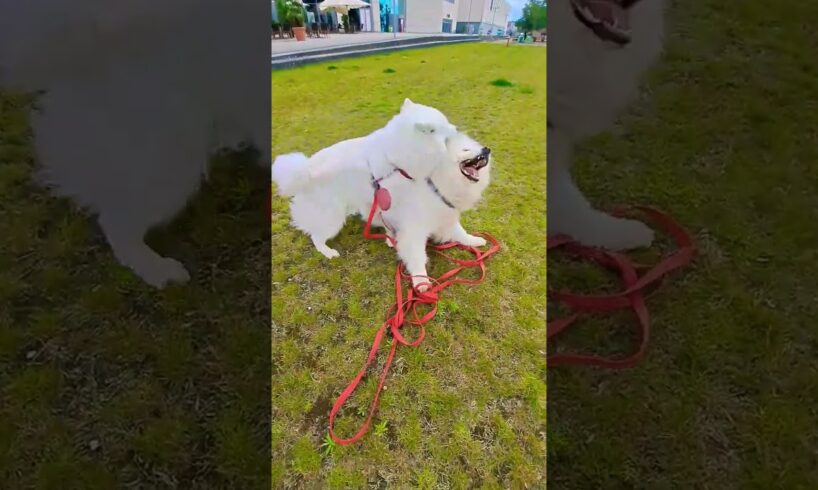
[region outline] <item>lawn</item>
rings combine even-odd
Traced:
[[[186,212],[169,227],[155,231],[149,243],[186,264],[193,275],[191,284],[155,291],[118,264],[91,217],[64,200],[56,199],[32,182],[33,159],[28,119],[29,98],[0,92],[0,381],[0,488],[76,489],[149,488],[256,488],[269,484],[269,389],[270,383],[269,310],[269,238],[265,216],[269,174],[266,168],[232,165],[220,157],[211,173],[211,179]],[[247,159],[233,156],[233,164]]]
[[[818,487],[816,411],[818,404],[818,345],[816,338],[818,271],[816,264],[818,189],[818,109],[818,57],[807,46],[818,46],[818,32],[805,22],[818,17],[818,4],[789,0],[775,3],[706,1],[674,3],[666,56],[647,80],[645,97],[622,121],[620,136],[603,135],[582,146],[577,162],[578,182],[602,207],[622,202],[653,204],[671,213],[696,235],[700,253],[694,266],[680,273],[647,302],[653,316],[653,336],[647,359],[635,369],[619,372],[571,368],[549,369],[548,482],[554,488],[635,488],[790,489]],[[631,349],[632,316],[624,314],[605,319],[593,319],[568,334],[559,347],[621,354]],[[557,254],[549,255],[548,285],[586,290],[604,285],[603,276],[573,265]]]
[[[420,50],[405,51],[272,72],[273,154],[300,151],[310,154],[339,140],[364,135],[381,126],[398,111],[404,98],[439,108],[455,124],[492,149],[495,160],[491,184],[480,207],[463,215],[466,229],[489,231],[503,243],[503,250],[489,261],[486,282],[477,286],[456,285],[443,293],[438,316],[427,327],[427,338],[418,349],[400,348],[383,394],[373,430],[357,444],[344,447],[326,443],[327,416],[334,399],[358,371],[395,293],[390,289],[397,256],[381,241],[364,241],[361,221],[352,218],[331,245],[342,255],[331,262],[315,251],[308,238],[290,226],[287,200],[274,196],[272,229],[273,299],[273,485],[277,488],[515,488],[544,486],[545,463],[545,249],[545,50],[489,44],[464,44]],[[338,419],[339,435],[349,436],[359,423],[374,391],[374,376],[352,397]],[[431,259],[431,271],[438,274],[446,265],[440,259]]]

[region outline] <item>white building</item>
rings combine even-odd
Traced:
[[[457,3],[463,0],[406,0],[406,31],[414,33],[430,33],[453,32],[457,13]]]
[[[388,32],[395,30],[399,32],[420,33],[464,33],[485,35],[489,34],[502,35],[507,32],[506,27],[510,10],[507,0],[362,0],[370,4],[369,8],[358,9],[357,13],[363,31]],[[322,25],[332,21],[336,26],[340,21],[342,16],[331,13],[322,13]],[[310,20],[315,22],[315,4],[309,1],[306,7]],[[277,21],[274,0],[271,2],[273,22]]]
[[[458,0],[458,14],[455,32],[459,33],[504,35],[506,32],[506,27],[511,8],[506,0]]]
[[[372,5],[372,9],[363,9],[360,13],[366,12],[376,20],[371,23],[373,31],[389,31],[395,29],[399,32],[420,33],[443,33],[504,34],[510,11],[510,7],[506,0],[366,0]]]

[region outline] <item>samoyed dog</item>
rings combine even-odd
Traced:
[[[161,0],[81,0],[69,2],[58,0],[0,0],[0,85],[7,89],[42,92],[31,120],[40,182],[97,215],[99,224],[117,259],[149,284],[158,287],[190,278],[185,266],[173,259],[160,256],[143,242],[146,231],[175,217],[197,190],[207,173],[208,156],[215,150],[251,142],[264,154],[269,155],[269,106],[257,97],[269,93],[269,67],[251,46],[268,46],[268,6],[249,0],[183,0],[168,2]],[[258,28],[247,28],[252,19],[260,19]]]
[[[641,78],[661,53],[663,40],[665,0],[560,0],[549,4],[549,61],[554,67],[548,70],[548,168],[547,173],[548,235],[565,234],[586,245],[618,250],[649,246],[654,238],[653,231],[639,221],[613,217],[594,208],[573,182],[570,171],[573,148],[581,140],[612,128],[618,116],[637,96]]]
[[[398,114],[384,127],[367,136],[343,141],[322,150],[310,157],[298,153],[279,156],[272,165],[272,176],[280,195],[291,198],[290,206],[293,225],[310,236],[316,249],[329,259],[340,256],[339,252],[325,243],[338,234],[348,216],[357,214],[365,220],[369,214],[376,189],[385,188],[391,197],[391,204],[373,218],[373,226],[385,228],[387,236],[395,240],[395,248],[418,290],[423,292],[428,286],[426,243],[430,239],[440,243],[453,241],[472,246],[486,245],[483,238],[469,234],[460,223],[460,213],[475,206],[488,185],[491,164],[490,150],[457,130],[438,110],[406,100]]]

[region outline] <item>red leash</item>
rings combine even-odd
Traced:
[[[413,289],[410,276],[406,274],[403,265],[399,261],[394,278],[396,302],[390,307],[387,319],[377,332],[365,364],[336,400],[329,414],[329,434],[334,442],[341,445],[349,445],[359,440],[367,431],[374,416],[386,377],[393,361],[398,345],[418,347],[425,337],[424,324],[434,318],[437,310],[438,293],[454,284],[480,284],[485,278],[485,260],[500,250],[500,243],[488,233],[477,233],[490,243],[490,247],[485,251],[458,243],[448,243],[441,245],[430,245],[431,250],[457,266],[435,279],[429,276],[428,290],[418,293]],[[393,341],[381,374],[375,394],[370,406],[367,418],[354,435],[346,439],[339,438],[334,431],[334,424],[337,413],[356,389],[377,356],[380,344],[388,328],[392,335]],[[374,234],[370,232],[372,221],[380,203],[384,205],[382,209],[388,209],[388,193],[379,195],[377,191],[364,230],[364,236],[368,239],[388,239],[394,246],[395,240],[385,234]],[[407,323],[419,327],[420,331],[416,339],[410,342],[399,332]],[[452,248],[456,248],[467,251],[475,257],[470,260],[458,259],[447,255],[442,252]],[[457,277],[460,272],[472,268],[480,269],[479,279],[463,279]],[[430,309],[421,315],[417,309],[419,305],[431,305]],[[404,293],[402,279],[408,280],[409,285]]]
[[[659,283],[671,272],[687,265],[691,262],[695,253],[695,246],[689,233],[681,226],[667,215],[651,207],[635,206],[631,208],[639,211],[674,239],[678,249],[651,268],[630,261],[627,257],[619,253],[583,246],[564,236],[548,237],[547,244],[548,250],[562,247],[573,256],[592,260],[605,267],[619,272],[624,291],[608,295],[580,295],[563,291],[549,289],[548,296],[549,300],[564,304],[572,308],[575,313],[567,317],[558,318],[547,323],[547,337],[549,341],[573,324],[584,313],[604,313],[627,308],[632,309],[636,316],[638,323],[639,342],[636,351],[628,357],[618,359],[572,353],[561,353],[549,356],[547,360],[548,366],[571,365],[586,365],[608,368],[624,368],[633,366],[643,359],[646,351],[650,333],[650,318],[645,302],[645,289],[654,284]],[[647,270],[639,277],[637,270]],[[615,215],[623,215],[621,209]]]

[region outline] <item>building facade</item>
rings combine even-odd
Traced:
[[[492,35],[505,35],[507,31],[506,27],[511,8],[506,0],[458,0],[459,4],[458,13],[458,21],[456,25],[455,32],[469,34]]]
[[[414,33],[438,33],[443,32],[443,20],[447,18],[444,15],[444,5],[453,5],[447,0],[406,0],[406,31]],[[453,0],[454,3],[459,0]]]
[[[367,8],[358,9],[356,17],[359,21],[359,28],[364,31],[379,32],[440,33],[458,33],[488,35],[504,35],[507,31],[506,27],[510,11],[510,7],[506,0],[363,0],[371,5]],[[317,17],[314,13],[317,7],[314,0],[306,0],[307,21],[312,22],[319,20],[325,25],[329,23],[337,26],[342,17],[331,12],[320,13]],[[275,4],[272,0],[272,21],[277,22]]]
[[[396,25],[398,32],[423,33],[459,33],[504,35],[506,31],[510,7],[506,0],[381,0],[371,1],[373,17],[377,10],[381,20],[380,27],[382,32],[390,32]]]

